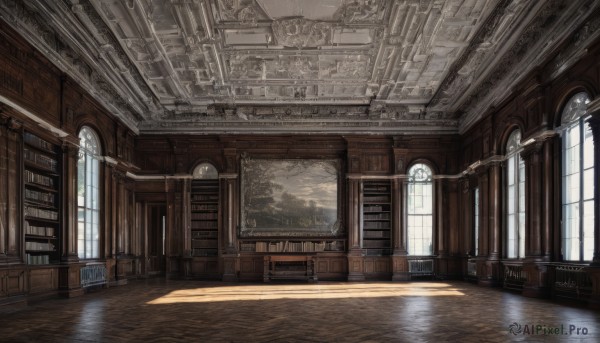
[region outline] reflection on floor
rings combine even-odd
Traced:
[[[574,340],[600,342],[600,313],[583,308],[577,308],[460,282],[423,282],[399,283],[385,282],[343,283],[323,282],[313,283],[233,284],[196,281],[168,281],[156,280],[134,281],[126,286],[106,289],[77,298],[47,300],[10,313],[0,312],[0,342],[444,342],[567,341]]]

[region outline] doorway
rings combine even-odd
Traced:
[[[165,275],[166,257],[165,251],[166,237],[166,204],[147,204],[147,246],[148,250],[147,255],[148,259],[147,268],[147,275],[150,276]]]

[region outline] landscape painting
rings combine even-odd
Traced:
[[[244,158],[242,162],[241,174],[242,182],[242,206],[240,236],[245,237],[258,237],[269,236],[273,237],[294,236],[320,237],[340,235],[340,223],[338,215],[338,196],[339,162],[335,160],[315,160],[311,159],[293,160],[273,160]]]

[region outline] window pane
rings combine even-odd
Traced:
[[[88,128],[84,127],[80,132],[80,158],[78,163],[78,255],[82,258],[95,258],[99,257],[99,211],[94,209],[99,209],[99,162],[97,157],[100,153],[99,142],[95,133]]]
[[[589,228],[593,226],[593,192],[594,184],[593,169],[594,165],[592,136],[588,125],[584,124],[589,96],[584,91],[573,96],[565,106],[562,115],[562,125],[567,128],[563,134],[562,199],[563,203],[562,234],[563,259],[573,261],[591,260],[593,251],[593,229]],[[591,237],[592,244],[587,241]]]
[[[518,257],[520,258],[524,258],[525,256],[525,213],[519,213],[518,222]]]
[[[583,225],[583,234],[582,238],[583,242],[583,259],[587,261],[591,261],[593,257],[594,243],[594,200],[589,200],[584,202]]]
[[[514,179],[515,171],[515,162],[516,156],[514,155],[508,159],[507,164],[508,169],[507,172],[507,181],[508,185],[514,185],[515,181]]]
[[[412,166],[408,171],[409,179],[406,196],[407,212],[407,226],[408,250],[410,255],[430,255],[432,252],[432,233],[433,191],[432,174],[430,169],[426,164],[419,163]]]
[[[583,147],[583,161],[584,159],[583,168],[586,169],[594,167],[594,158],[593,154],[594,146],[591,128],[590,128],[588,124],[584,123],[583,124],[585,127]]]

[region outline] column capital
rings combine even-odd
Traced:
[[[542,151],[544,144],[545,140],[541,141],[536,141],[530,144],[526,145],[520,153],[521,158],[523,158],[523,160],[527,161],[531,158],[539,155]]]

